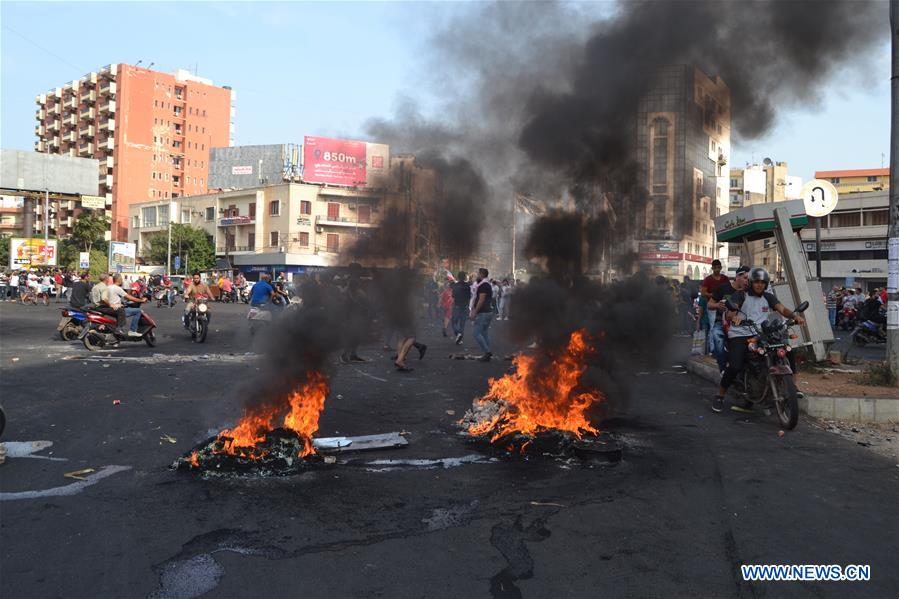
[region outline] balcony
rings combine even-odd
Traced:
[[[105,186],[111,189],[113,186],[113,175],[109,174],[108,173],[105,177]]]
[[[95,136],[95,128],[93,125],[89,125],[78,130],[79,136],[83,138],[91,138]]]
[[[105,162],[106,168],[113,168],[114,164],[114,160],[112,156],[108,156],[107,158],[106,156]]]
[[[220,218],[218,222],[219,227],[237,226],[244,225],[255,225],[255,218],[248,215],[242,215],[244,216],[224,217]]]
[[[79,144],[78,151],[79,155],[92,155],[94,151],[94,145],[91,141],[87,143]]]
[[[116,82],[108,80],[104,80],[99,90],[101,96],[107,96],[116,94]]]
[[[50,131],[59,131],[60,127],[60,125],[59,121],[52,121],[46,128]]]
[[[46,112],[44,108],[37,110],[35,114],[36,119],[42,121],[46,118]]]
[[[34,145],[34,148],[36,152],[46,152],[48,148],[46,142],[42,141],[36,141]]]
[[[77,124],[78,120],[76,113],[71,113],[63,117],[62,122],[63,126],[68,127],[73,127]]]
[[[45,135],[46,130],[45,126],[43,124],[39,124],[35,126],[35,135],[40,137]]]
[[[60,144],[60,139],[58,136],[54,136],[50,142],[49,142],[51,147],[55,147],[58,148]]]
[[[74,130],[62,134],[62,141],[71,144],[75,143],[78,138]]]
[[[77,109],[78,105],[78,101],[76,97],[70,95],[63,103],[63,108],[68,109]]]
[[[61,112],[61,107],[59,103],[57,103],[52,106],[48,108],[47,113],[49,115],[59,115]]]
[[[96,116],[96,112],[93,107],[89,107],[80,111],[79,116],[82,120],[93,120]]]
[[[111,118],[107,118],[107,119],[101,122],[99,126],[99,130],[104,130],[115,131],[115,119]]]
[[[358,222],[356,218],[351,219],[347,217],[339,217],[335,219],[320,215],[315,218],[316,225],[321,226],[328,226],[370,228],[376,228],[380,226],[378,223],[366,222]]]
[[[116,100],[108,100],[100,106],[99,113],[114,113],[116,109]]]
[[[81,93],[80,98],[81,103],[92,103],[96,101],[97,95],[96,91],[92,89],[88,89]]]
[[[247,245],[230,245],[228,246],[222,246],[216,247],[216,253],[221,254],[250,253],[255,252],[255,247]]]
[[[104,149],[110,151],[114,150],[114,140],[111,136],[99,145],[99,149],[104,150]]]

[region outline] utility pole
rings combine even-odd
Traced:
[[[891,66],[891,129],[889,209],[890,221],[888,235],[888,291],[887,314],[887,363],[894,377],[899,378],[899,0],[890,0],[890,20],[892,57]]]
[[[44,234],[45,248],[48,241],[49,221],[49,190],[45,187],[44,210]]]
[[[174,203],[169,203],[168,226],[168,235],[167,252],[166,275],[169,276],[171,275],[171,253],[172,231],[172,207]]]
[[[516,194],[513,189],[512,200],[512,231],[511,264],[512,273],[511,274],[513,284],[516,278],[516,255],[517,245],[516,234],[517,223],[516,214],[517,204]]]

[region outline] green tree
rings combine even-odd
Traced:
[[[181,264],[177,272],[181,274],[187,274],[187,269],[194,270],[203,270],[213,267],[215,263],[215,250],[212,242],[204,230],[187,224],[172,224],[171,249],[172,264],[168,266],[171,272],[175,273],[174,264],[176,256],[181,256]],[[163,233],[150,239],[148,257],[151,264],[165,264],[168,252],[168,233]]]
[[[106,242],[105,238],[106,233],[110,231],[110,218],[98,214],[82,212],[75,222],[73,228],[70,238],[73,244],[80,249],[78,251],[90,252],[95,246],[99,249],[104,249]]]
[[[10,247],[10,236],[0,236],[0,269],[6,269],[9,265],[9,261],[10,257],[9,253]]]

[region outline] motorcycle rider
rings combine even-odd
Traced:
[[[188,328],[188,316],[195,306],[195,302],[193,300],[201,298],[209,299],[213,296],[207,284],[201,282],[201,275],[199,271],[195,271],[192,276],[192,280],[186,289],[184,294],[186,306],[183,316],[183,323],[185,328]],[[207,311],[207,318],[211,316]]]
[[[711,352],[716,359],[719,372],[723,373],[727,365],[725,320],[723,316],[726,309],[725,300],[738,291],[744,291],[749,285],[748,277],[751,268],[743,265],[737,268],[733,281],[725,281],[717,286],[712,293],[707,305],[708,309],[715,312],[715,321],[712,325],[709,335],[709,347]]]
[[[90,273],[86,270],[81,276],[79,281],[72,284],[69,300],[69,304],[74,308],[81,309],[90,303],[90,292],[91,288],[90,277]]]
[[[767,320],[772,310],[801,325],[805,323],[805,319],[800,315],[785,307],[768,288],[770,281],[770,276],[764,268],[753,268],[749,274],[749,287],[747,291],[738,291],[731,295],[730,302],[741,311],[727,311],[727,317],[731,324],[728,334],[728,363],[720,382],[719,389],[712,402],[712,411],[717,412],[723,411],[723,401],[729,387],[743,368],[748,350],[748,339],[754,335],[749,327],[741,324],[747,319],[757,323]],[[735,411],[751,411],[752,403],[747,401],[742,407],[732,406]]]
[[[258,282],[252,287],[250,302],[251,307],[255,307],[265,309],[269,309],[269,302],[273,302],[278,293],[270,283],[271,276],[267,273],[262,273]]]
[[[122,300],[127,300],[131,302],[144,303],[148,299],[132,296],[122,288],[123,282],[122,274],[116,273],[112,278],[112,284],[108,285],[102,293],[102,300],[110,309],[114,311],[117,318],[117,323],[116,334],[123,337],[126,336],[124,329],[126,318],[130,316],[132,318],[130,330],[126,335],[141,337],[137,331],[141,315],[141,309],[134,307],[125,307]]]
[[[881,303],[876,290],[871,290],[867,298],[861,306],[859,313],[860,317],[859,319],[861,323],[867,320],[877,324],[886,325],[886,316],[881,313]]]

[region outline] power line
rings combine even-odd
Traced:
[[[57,54],[46,48],[22,34],[12,29],[5,24],[1,26],[8,31],[15,34],[21,38],[67,65],[79,71],[79,76],[87,71],[73,64]]]

